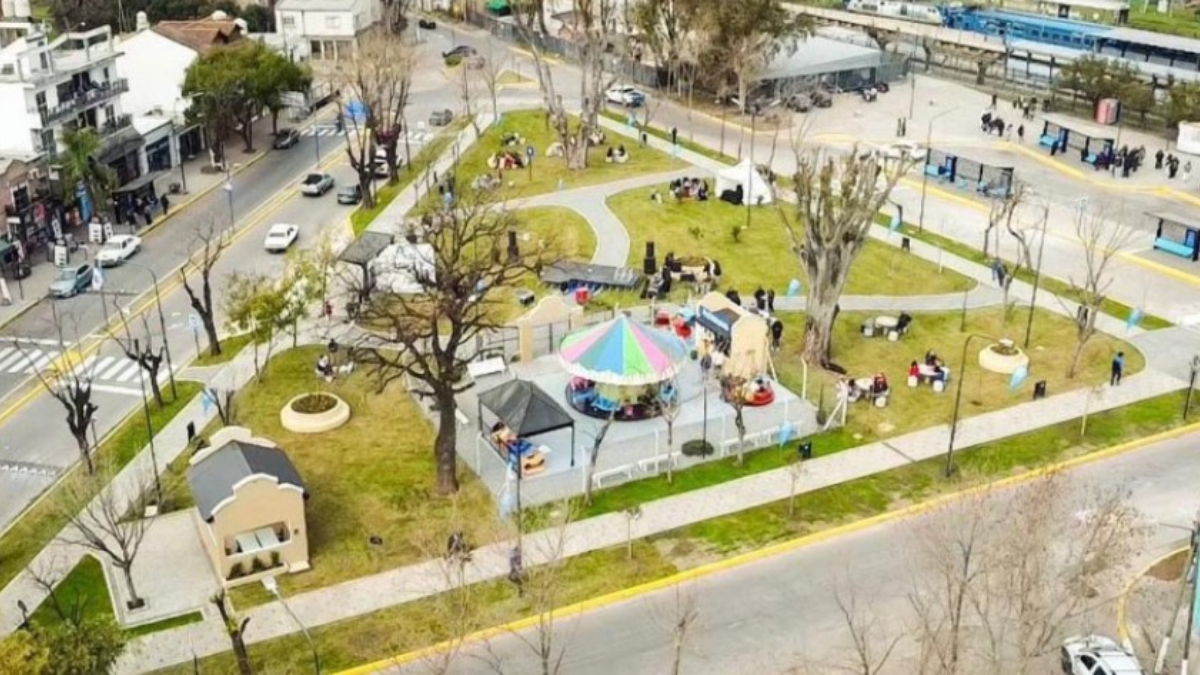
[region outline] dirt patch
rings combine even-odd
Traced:
[[[668,538],[652,540],[657,551],[680,571],[695,568],[724,559],[722,555],[692,539]]]
[[[1182,577],[1188,557],[1188,551],[1184,550],[1176,553],[1160,561],[1147,570],[1146,576],[1161,581],[1177,581]]]
[[[331,396],[324,394],[311,394],[295,400],[291,405],[292,409],[299,413],[306,414],[318,414],[330,411],[337,405],[337,399]]]

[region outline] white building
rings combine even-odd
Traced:
[[[380,0],[280,0],[276,6],[276,29],[284,38],[285,52],[297,58],[310,58],[316,60],[339,60],[353,53],[359,35],[381,20],[383,12]]]
[[[103,144],[97,160],[113,168],[123,184],[141,175],[139,155],[142,140],[132,125],[132,118],[123,112],[121,97],[129,88],[128,80],[117,77],[116,52],[111,30],[106,26],[81,32],[68,32],[51,39],[36,24],[0,22],[0,120],[0,154],[21,156],[45,155],[53,165],[54,157],[61,149],[63,131],[68,128],[89,127],[100,133]]]

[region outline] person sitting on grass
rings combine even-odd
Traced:
[[[318,376],[323,378],[327,383],[332,382],[334,375],[334,369],[329,354],[326,353],[321,355],[317,362],[315,370]]]
[[[935,351],[931,350],[928,350],[925,356],[924,361],[926,366],[934,367],[940,365],[941,361]]]
[[[920,368],[917,361],[913,360],[910,364],[908,372],[908,378],[918,378],[920,375]]]
[[[873,395],[878,396],[885,394],[889,389],[887,378],[882,372],[876,374],[872,381],[871,391]]]

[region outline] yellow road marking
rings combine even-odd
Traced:
[[[909,519],[940,507],[992,490],[1014,487],[1053,473],[1101,461],[1150,445],[1200,431],[1200,423],[1195,423],[1063,461],[1011,477],[965,489],[893,511],[880,514],[688,570],[657,580],[619,590],[552,611],[556,617],[580,614],[609,606],[659,590],[728,570],[890,522]],[[518,631],[536,625],[540,617],[535,615],[473,633],[460,639],[444,641],[431,646],[341,671],[338,675],[367,675],[383,669],[413,662],[424,657],[466,644],[483,641],[495,636]]]
[[[1180,553],[1188,551],[1190,547],[1181,547],[1157,558],[1146,565],[1127,582],[1118,596],[1116,612],[1116,619],[1119,642],[1124,645],[1129,638],[1129,632],[1126,623],[1126,618],[1128,597],[1137,583],[1148,574],[1151,569],[1167,559]]]

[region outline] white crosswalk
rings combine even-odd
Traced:
[[[137,362],[124,356],[102,356],[92,355],[85,358],[83,362],[74,364],[73,372],[82,377],[89,377],[96,383],[111,383],[115,385],[132,385],[128,388],[117,386],[95,386],[96,390],[140,396],[139,366]],[[0,346],[0,375],[30,375],[47,368],[61,353],[56,350],[28,347]],[[164,371],[160,376],[160,380],[167,378]]]
[[[340,132],[333,126],[314,126],[304,129],[301,133],[302,136],[310,137],[318,135],[324,137],[340,135],[346,135],[345,131]],[[425,143],[432,135],[431,131],[415,129],[407,132],[406,135],[408,140],[413,143]]]

